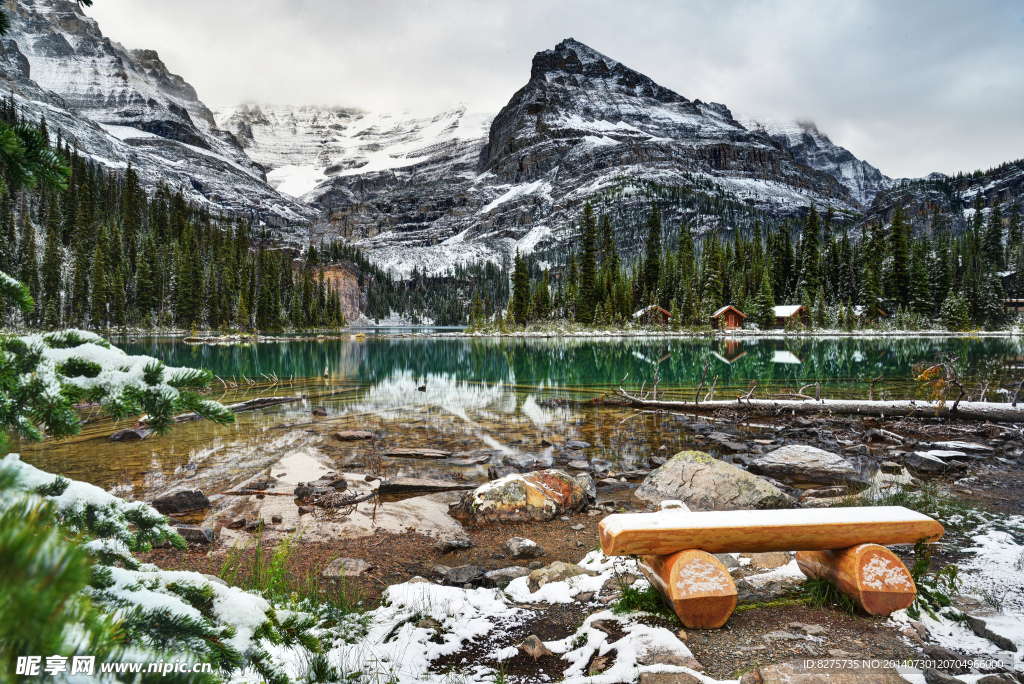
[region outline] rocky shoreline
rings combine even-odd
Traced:
[[[534,658],[520,649],[501,661],[510,681],[536,681],[580,665],[551,651],[562,638],[579,638],[580,625],[605,620],[605,639],[621,659],[630,634],[643,627],[667,632],[683,646],[632,662],[632,677],[652,683],[734,680],[743,674],[743,682],[781,681],[787,662],[808,658],[911,660],[1007,652],[1024,646],[1024,614],[1024,590],[1017,586],[1001,614],[972,587],[953,597],[954,604],[981,625],[950,636],[949,619],[850,616],[834,607],[814,607],[800,591],[805,582],[791,554],[722,554],[740,590],[740,608],[722,630],[683,630],[672,615],[608,611],[645,582],[628,559],[613,571],[588,569],[612,561],[599,556],[596,525],[609,512],[650,510],[666,499],[682,500],[695,510],[800,508],[885,502],[908,491],[941,497],[952,522],[931,561],[931,571],[971,558],[972,535],[1000,521],[1011,521],[1004,533],[1024,550],[1024,440],[1018,427],[917,418],[891,419],[775,416],[749,425],[734,411],[718,411],[712,416],[674,414],[677,428],[721,458],[695,450],[651,456],[648,470],[621,472],[587,454],[588,443],[567,439],[545,455],[505,457],[499,452],[475,455],[489,466],[490,482],[477,487],[448,478],[419,483],[405,477],[403,498],[388,499],[378,493],[392,484],[373,473],[329,470],[324,454],[304,448],[287,453],[280,461],[228,497],[213,497],[216,514],[189,536],[189,550],[156,549],[147,559],[162,567],[218,572],[227,551],[261,533],[266,541],[298,538],[290,571],[336,587],[340,582],[368,607],[402,587],[418,583],[465,592],[500,590],[507,605],[524,611],[533,630],[494,623],[500,648],[518,648],[532,635],[552,654]],[[494,669],[494,647],[483,650],[466,643],[457,657]],[[615,660],[596,653],[582,669],[595,676],[615,672]],[[919,681],[944,682],[961,673],[950,668],[918,669]],[[986,684],[1014,681],[1016,664],[1001,674],[990,668]],[[439,450],[434,458],[466,460],[466,455]],[[912,548],[895,548],[909,566],[915,561]],[[976,508],[987,512],[969,523],[958,519]],[[792,681],[851,681],[818,672],[818,678]],[[433,667],[456,662],[440,658]]]

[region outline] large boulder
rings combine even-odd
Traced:
[[[677,454],[664,465],[651,473],[634,493],[634,500],[643,505],[657,505],[664,500],[680,500],[693,511],[764,509],[789,507],[791,501],[781,490],[760,478],[733,465],[716,459],[702,452],[685,451]]]
[[[596,573],[584,569],[579,566],[561,561],[555,561],[547,566],[530,572],[528,582],[528,586],[531,593],[535,592],[541,587],[548,583],[565,581],[573,577],[581,575],[588,575],[592,576]]]
[[[157,498],[150,503],[161,514],[178,514],[207,509],[211,506],[210,501],[201,490],[178,490]]]
[[[459,502],[451,505],[449,514],[460,521],[473,525],[513,521],[548,521],[567,513],[580,511],[587,506],[587,494],[576,479],[564,472],[552,469],[533,472],[526,474],[513,474],[485,484],[463,495]]]
[[[787,445],[755,458],[750,462],[749,469],[753,472],[777,479],[792,478],[795,482],[819,484],[842,484],[860,478],[856,468],[842,456],[809,445]]]

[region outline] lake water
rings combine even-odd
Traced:
[[[587,456],[608,461],[620,469],[645,468],[662,444],[668,453],[695,445],[673,417],[593,404],[591,400],[624,382],[628,390],[650,389],[657,371],[660,398],[692,400],[707,363],[706,389],[717,375],[716,399],[733,398],[757,380],[759,396],[819,382],[825,397],[867,398],[870,380],[881,375],[874,396],[897,399],[916,396],[912,367],[942,351],[958,355],[963,376],[974,382],[988,382],[993,401],[1000,385],[1019,380],[1024,363],[1024,345],[1019,338],[676,338],[560,339],[391,337],[373,336],[328,341],[305,338],[227,346],[187,344],[175,338],[111,339],[129,353],[156,356],[172,366],[207,367],[217,376],[210,397],[229,403],[259,396],[305,397],[302,401],[239,415],[236,424],[220,428],[203,420],[179,425],[169,435],[132,443],[110,443],[106,437],[121,426],[92,415],[81,436],[65,441],[7,445],[37,467],[96,484],[123,495],[146,499],[179,486],[199,487],[210,493],[225,490],[265,470],[291,449],[309,449],[333,469],[361,470],[376,453],[367,443],[340,444],[328,438],[331,431],[366,428],[378,432],[377,449],[417,446],[461,452],[485,449],[550,457],[553,449],[543,443],[577,438],[592,444]],[[397,458],[384,461],[389,473],[441,476],[475,482],[486,480],[486,466],[454,467],[442,462]],[[329,416],[314,420],[311,409],[323,405]]]

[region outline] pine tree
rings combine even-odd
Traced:
[[[922,241],[914,251],[911,264],[911,280],[910,305],[914,313],[924,316],[929,316],[932,311],[932,300],[931,285],[929,281],[924,252],[924,245]]]
[[[772,284],[770,279],[768,270],[766,268],[763,272],[759,290],[755,301],[754,316],[755,322],[763,329],[769,329],[774,327],[775,323],[775,317],[774,312],[775,302]]]
[[[643,279],[641,285],[641,291],[644,302],[651,301],[652,295],[657,297],[657,288],[659,281],[662,255],[661,238],[661,218],[657,205],[652,203],[646,226],[646,234],[643,269]]]
[[[28,211],[24,209],[22,219],[21,237],[19,243],[19,253],[18,258],[20,266],[19,278],[28,288],[33,299],[38,302],[40,298],[39,266],[36,248],[34,228],[28,216]],[[31,314],[27,317],[29,321],[36,321],[37,315]]]
[[[983,249],[985,258],[992,267],[998,270],[1004,268],[1003,231],[1003,218],[1000,206],[997,201],[990,212],[984,236]]]
[[[60,315],[62,282],[61,269],[62,264],[61,231],[56,203],[51,203],[48,209],[46,225],[46,239],[42,271],[42,288],[43,302],[45,309],[45,323],[48,328],[56,328],[60,322]]]
[[[814,323],[817,328],[825,328],[828,324],[828,313],[825,300],[824,288],[819,286],[814,304]]]
[[[0,270],[6,273],[13,274],[17,272],[17,242],[16,225],[13,207],[13,202],[7,189],[7,185],[4,181],[0,186]]]
[[[943,324],[948,330],[957,332],[970,330],[970,321],[966,299],[964,298],[963,294],[951,291],[943,302],[940,313],[940,318]]]
[[[549,288],[549,276],[548,271],[544,271],[542,275],[538,280],[534,288],[532,299],[532,305],[533,317],[538,320],[546,320],[550,317],[551,311],[551,298]]]
[[[815,295],[821,285],[820,258],[819,216],[813,203],[804,222],[800,245],[800,270],[798,290],[811,296]]]
[[[680,319],[680,313],[677,299],[673,297],[670,304],[670,317],[671,329],[674,331],[679,331],[681,326]]]
[[[596,220],[591,206],[588,201],[584,206],[581,222],[581,257],[579,267],[579,290],[577,300],[577,319],[585,325],[591,325],[594,320],[595,312],[598,302],[596,282],[597,268],[596,262],[597,242],[597,229]]]
[[[910,251],[908,237],[909,228],[904,220],[902,208],[897,204],[890,228],[888,246],[888,257],[890,261],[889,276],[886,286],[886,298],[904,306],[909,303],[911,287],[910,264]]]
[[[98,329],[108,324],[108,303],[110,291],[106,262],[105,235],[105,230],[101,227],[94,251],[92,263],[91,315],[92,325]]]
[[[528,320],[530,304],[530,280],[527,265],[517,249],[514,259],[512,279],[513,291],[509,309],[509,316],[514,324],[525,325]]]

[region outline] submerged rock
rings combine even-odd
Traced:
[[[212,543],[213,537],[212,531],[209,528],[190,525],[180,525],[176,527],[176,532],[190,545],[208,545]]]
[[[795,444],[785,446],[753,459],[750,464],[750,471],[776,478],[791,478],[798,482],[820,484],[841,484],[858,478],[859,474],[856,468],[844,458],[836,454],[812,446]]]
[[[577,480],[566,473],[558,470],[545,470],[524,474],[513,474],[483,485],[468,493],[450,507],[449,514],[462,522],[474,525],[511,521],[548,521],[567,513],[581,511],[587,504],[587,496]]]
[[[345,442],[349,441],[372,440],[374,436],[372,432],[366,431],[351,430],[332,433],[332,437],[336,440]]]
[[[685,451],[677,454],[664,465],[651,473],[633,494],[633,499],[643,505],[657,504],[666,499],[683,501],[692,511],[761,509],[790,507],[790,500],[782,491],[762,479],[731,464],[717,460],[702,452]]]
[[[117,442],[138,441],[147,437],[152,431],[148,429],[132,428],[125,428],[110,435],[109,440],[112,442]]]
[[[469,538],[441,538],[435,545],[437,551],[444,554],[459,550],[465,550],[473,547],[474,543]]]
[[[907,455],[905,462],[905,466],[920,474],[936,475],[951,471],[965,470],[965,465],[956,461],[946,461],[942,457],[938,456],[936,451],[916,451]]]
[[[168,514],[177,514],[208,509],[211,505],[210,501],[201,490],[178,490],[154,499],[151,504],[159,513]]]

